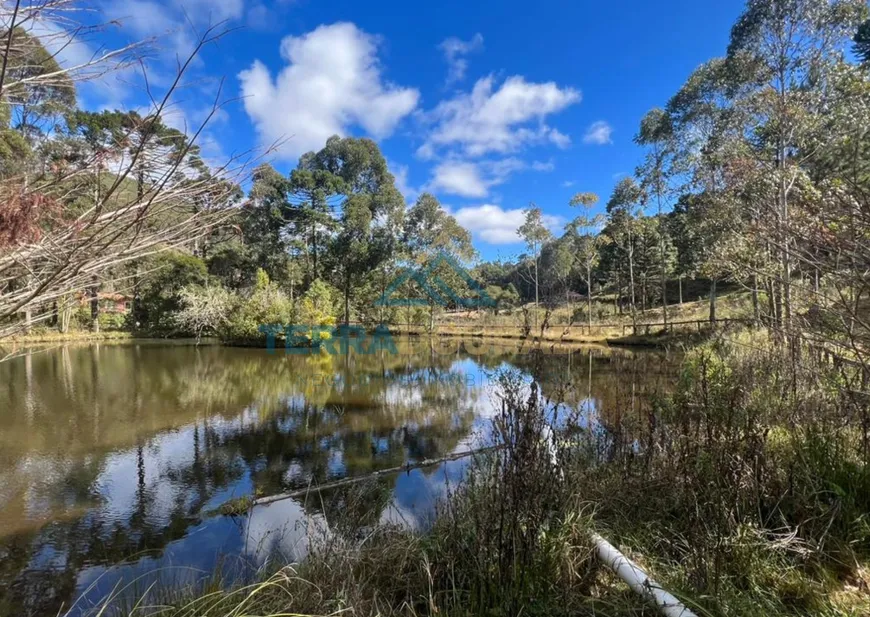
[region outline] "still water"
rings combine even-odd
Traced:
[[[382,350],[372,355],[287,355],[259,350],[160,342],[67,346],[26,351],[0,364],[0,615],[80,615],[114,589],[146,587],[154,576],[182,583],[222,566],[255,568],[275,554],[290,560],[305,557],[313,525],[334,529],[361,503],[368,523],[389,522],[424,529],[440,496],[463,475],[467,459],[391,476],[359,486],[354,499],[327,494],[260,507],[244,517],[219,516],[210,512],[229,499],[247,495],[268,495],[468,450],[480,442],[499,406],[499,375],[510,369],[540,381],[543,395],[583,410],[589,420],[604,426],[619,414],[637,413],[645,395],[671,387],[677,359],[663,354],[581,349],[532,352],[525,346],[504,342],[414,339],[397,341],[398,354]]]

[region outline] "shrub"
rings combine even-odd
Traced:
[[[115,313],[101,312],[98,317],[99,326],[101,331],[118,331],[126,329],[126,324],[127,320],[125,315],[121,313]]]
[[[247,296],[243,295],[233,308],[232,313],[227,322],[221,329],[222,338],[234,340],[257,340],[264,339],[265,335],[259,328],[264,325],[278,325],[282,326],[293,323],[294,317],[294,312],[292,304],[287,296],[278,287],[270,281],[268,276],[262,269],[257,272],[257,280],[255,286]]]

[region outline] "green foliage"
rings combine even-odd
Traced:
[[[870,63],[870,19],[861,24],[853,39],[854,45],[854,53],[865,63]]]
[[[294,307],[285,293],[274,283],[269,278],[265,270],[259,269],[256,274],[255,287],[240,294],[240,299],[233,303],[231,312],[225,324],[219,331],[225,339],[240,341],[252,341],[265,339],[265,333],[261,331],[261,326],[278,326],[283,327],[295,323],[295,314]]]
[[[168,251],[148,260],[141,266],[146,273],[139,282],[138,301],[134,303],[134,320],[139,323],[139,328],[144,331],[159,336],[194,334],[194,331],[179,331],[175,316],[182,309],[181,290],[192,285],[204,285],[207,281],[208,275],[205,263],[199,258],[176,251]]]
[[[17,26],[13,31],[10,43],[10,53],[6,70],[3,95],[4,103],[12,106],[13,127],[18,131],[32,144],[39,136],[59,128],[61,117],[73,110],[76,104],[76,89],[71,77],[62,71],[55,54],[47,50],[37,37]],[[8,40],[8,31],[1,36],[4,42]],[[37,79],[37,77],[52,75],[52,79]]]
[[[128,321],[125,315],[121,313],[112,313],[103,311],[98,317],[100,331],[119,331],[127,329],[128,325]]]
[[[317,279],[312,284],[300,300],[298,315],[298,323],[308,325],[335,325],[337,321],[336,317],[339,312],[341,293],[323,280]]]

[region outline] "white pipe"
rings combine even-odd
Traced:
[[[591,538],[595,544],[598,558],[634,591],[643,596],[656,605],[660,612],[667,617],[698,617],[687,608],[675,597],[654,581],[640,568],[600,535],[592,533]]]

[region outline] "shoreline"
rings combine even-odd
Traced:
[[[614,336],[610,333],[592,334],[563,334],[563,329],[554,328],[543,335],[526,335],[518,328],[493,330],[484,327],[462,331],[450,325],[442,326],[431,332],[426,327],[389,326],[392,335],[421,338],[484,339],[515,342],[524,344],[566,347],[579,347],[664,348],[675,345],[698,342],[702,333],[693,331],[659,332],[652,334],[642,334],[622,336]],[[141,342],[175,344],[186,343],[200,345],[217,345],[242,348],[267,348],[267,340],[221,340],[215,337],[205,337],[199,341],[191,337],[167,338],[163,337],[139,336],[130,332],[110,331],[102,332],[41,333],[0,339],[0,347],[16,347],[32,345],[79,343],[88,344],[106,342],[126,343]],[[284,348],[282,341],[276,341],[276,348]]]

